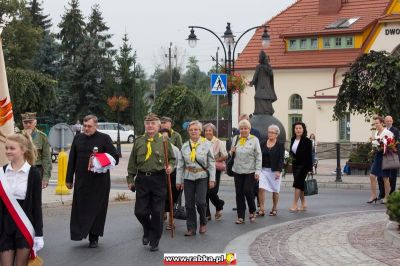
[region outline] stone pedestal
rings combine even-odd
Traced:
[[[285,129],[282,124],[276,117],[269,115],[264,115],[256,114],[258,115],[253,115],[251,119],[250,120],[252,127],[253,128],[257,129],[260,133],[261,137],[260,142],[261,143],[265,142],[267,138],[267,130],[269,126],[273,124],[277,125],[280,129],[280,134],[278,138],[280,142],[285,143],[286,141],[286,134]]]

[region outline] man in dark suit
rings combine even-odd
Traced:
[[[393,126],[393,118],[390,116],[386,116],[384,120],[387,129],[392,132],[396,141],[399,141],[399,129]],[[394,192],[396,189],[397,174],[397,170],[391,170],[391,176],[389,176],[390,185],[391,187],[390,194]],[[400,148],[398,144],[397,149],[399,149]]]

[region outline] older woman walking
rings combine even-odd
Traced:
[[[208,220],[211,220],[211,214],[209,206],[209,202],[210,200],[216,209],[215,220],[219,221],[222,217],[222,213],[223,207],[225,202],[219,198],[218,193],[220,181],[221,173],[226,168],[225,161],[228,157],[225,143],[223,142],[215,136],[217,132],[216,128],[211,122],[203,126],[203,130],[205,138],[211,142],[213,146],[213,150],[214,156],[216,163],[216,171],[215,176],[216,180],[215,187],[208,189],[207,196],[207,216]]]
[[[255,181],[259,179],[260,171],[261,173],[262,159],[261,150],[258,138],[250,134],[251,125],[248,120],[243,120],[239,122],[240,135],[233,137],[233,145],[231,149],[231,154],[235,153],[233,168],[236,195],[237,213],[238,217],[235,224],[243,224],[245,220],[246,200],[248,205],[250,222],[254,222],[256,217],[256,208],[254,200],[254,192],[253,190]]]
[[[212,148],[212,143],[201,136],[202,128],[202,124],[198,121],[193,121],[189,124],[188,129],[190,140],[184,143],[181,150],[182,155],[179,159],[178,164],[176,185],[178,190],[180,189],[184,189],[187,220],[187,231],[184,236],[193,236],[196,234],[197,226],[197,218],[195,204],[197,207],[197,212],[199,213],[200,223],[199,233],[204,234],[207,230],[206,226],[207,222],[206,213],[206,196],[208,187],[212,189],[215,185],[215,161]]]
[[[278,202],[281,183],[281,171],[284,165],[284,144],[278,141],[278,137],[280,133],[280,128],[276,125],[269,125],[267,133],[268,139],[262,146],[262,168],[259,183],[259,194],[260,208],[258,212],[259,216],[265,216],[265,191],[272,192],[272,208],[268,215],[272,216],[277,216],[277,206]]]
[[[303,211],[307,209],[306,201],[304,196],[305,180],[307,176],[308,172],[312,171],[312,143],[310,139],[306,137],[307,133],[306,125],[301,122],[297,122],[293,124],[292,134],[293,136],[291,140],[290,153],[293,158],[293,175],[294,179],[293,186],[295,188],[294,195],[294,199],[291,207],[289,210],[293,212],[298,211]],[[298,204],[299,198],[301,201],[301,208],[298,208]]]

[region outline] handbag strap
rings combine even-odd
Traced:
[[[314,179],[313,173],[312,172],[308,172],[307,177],[307,178],[305,179],[310,180]]]
[[[182,205],[182,198],[183,190],[179,190],[179,194],[177,199],[177,203],[180,208]]]
[[[234,146],[235,148],[239,140],[239,135],[236,136],[236,140]],[[236,157],[235,156],[235,152],[232,152],[231,157],[232,158]]]
[[[208,171],[206,167],[198,161],[196,157],[195,156],[195,160],[198,165],[199,163],[199,167],[200,165],[202,169],[207,172]],[[191,150],[192,150],[192,146],[189,140],[189,145]]]

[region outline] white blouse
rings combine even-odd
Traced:
[[[297,149],[300,141],[301,140],[295,139],[292,146],[292,151],[295,155],[297,151]]]
[[[18,200],[24,200],[26,196],[27,187],[28,183],[28,177],[31,166],[28,162],[25,162],[23,166],[18,170],[14,170],[11,165],[11,162],[7,167],[5,173],[5,177],[9,186],[9,188],[13,196]]]

